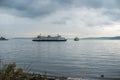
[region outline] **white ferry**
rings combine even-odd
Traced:
[[[32,40],[33,41],[67,41],[67,39],[63,37],[61,37],[61,35],[56,36],[52,36],[48,35],[49,36],[44,36],[38,35],[37,37]]]

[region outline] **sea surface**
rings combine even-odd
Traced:
[[[29,72],[40,73],[44,74],[45,73],[50,75],[63,76],[69,77],[67,76],[76,77],[99,77],[103,74],[106,77],[111,78],[120,78],[120,41],[118,40],[83,40],[77,41],[69,40],[66,42],[34,42],[30,39],[10,39],[12,40],[4,41],[0,41],[0,58],[4,63],[15,62],[16,62],[17,66],[17,67],[21,67],[25,69],[25,70]]]

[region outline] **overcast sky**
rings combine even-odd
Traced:
[[[41,33],[41,34],[45,35],[50,34],[54,35],[55,34],[61,34],[68,37],[78,36],[79,37],[90,37],[109,36],[120,36],[120,0],[0,0],[0,34],[4,36],[11,37],[25,37],[25,36],[29,37],[31,36],[32,37],[37,35]]]

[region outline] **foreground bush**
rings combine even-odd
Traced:
[[[20,68],[16,69],[16,64],[15,63],[11,63],[9,64],[5,66],[4,65],[4,69],[0,69],[0,80],[50,80],[46,78],[48,77],[46,75],[34,74],[29,74],[25,72],[24,71],[24,70]]]
[[[19,68],[20,69],[16,69],[16,64],[15,63],[12,63],[8,64],[4,70],[0,70],[0,80],[29,80],[28,74],[23,71],[23,69]]]

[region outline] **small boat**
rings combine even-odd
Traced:
[[[33,41],[67,41],[67,39],[63,37],[61,37],[61,35],[56,36],[52,36],[48,35],[49,36],[44,36],[38,35],[37,37],[32,40]]]
[[[3,38],[5,37],[0,37],[0,41],[7,40],[9,39]]]
[[[79,41],[79,39],[80,38],[76,37],[75,36],[74,41]]]

